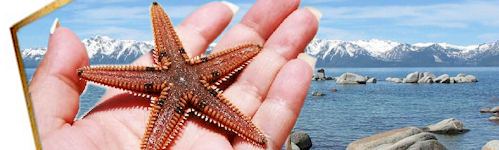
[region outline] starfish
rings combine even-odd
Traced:
[[[141,149],[166,149],[177,137],[181,131],[188,116],[194,114],[207,122],[212,123],[227,131],[231,132],[257,146],[265,147],[266,139],[260,130],[251,122],[250,118],[246,116],[227,99],[221,94],[227,87],[234,82],[235,78],[242,70],[263,48],[257,44],[244,44],[219,52],[189,58],[178,37],[168,16],[157,2],[153,2],[150,9],[155,47],[152,51],[153,66],[87,66],[77,70],[78,75],[81,79],[124,90],[136,96],[143,96],[151,99],[149,110],[150,112],[144,136],[141,142]]]

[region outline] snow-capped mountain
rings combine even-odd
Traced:
[[[462,46],[445,43],[420,43],[410,44],[376,39],[355,41],[325,40],[315,39],[306,47],[306,52],[318,58],[318,66],[325,67],[393,67],[397,66],[402,67],[423,67],[446,66],[499,66],[499,41],[477,45]]]
[[[88,55],[91,64],[126,64],[130,63],[137,58],[145,53],[149,52],[154,47],[151,41],[120,40],[116,40],[106,36],[100,36],[99,35],[86,39],[82,40],[82,42],[85,46],[87,50]],[[45,53],[47,49],[45,48],[30,48],[22,51],[23,62],[26,67],[35,67],[39,64]]]
[[[378,39],[351,41],[315,39],[306,47],[305,51],[309,54],[318,58],[317,65],[320,67],[389,67],[396,66],[401,67],[416,66],[420,67],[441,66],[499,66],[499,41],[477,45],[464,46],[454,45],[446,43],[420,43],[410,44]],[[116,40],[106,36],[95,36],[82,41],[87,49],[91,64],[123,64],[130,63],[138,57],[150,51],[153,47],[153,43],[150,41]],[[42,59],[47,49],[45,48],[30,48],[22,50],[22,55],[25,67],[36,67]],[[210,44],[210,49],[215,45]]]

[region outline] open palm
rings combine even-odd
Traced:
[[[309,86],[312,73],[311,67],[304,61],[296,58],[314,36],[317,31],[318,22],[317,18],[318,14],[309,9],[298,9],[299,1],[295,0],[259,0],[248,12],[239,24],[237,24],[221,38],[214,51],[222,50],[240,43],[253,42],[263,44],[264,48],[247,67],[238,78],[223,94],[246,115],[251,117],[254,124],[259,127],[268,138],[268,149],[279,149],[283,144],[297,119]],[[34,107],[39,134],[44,149],[138,149],[145,127],[148,115],[149,100],[144,98],[132,96],[115,89],[108,89],[102,98],[92,110],[82,120],[74,120],[78,110],[79,98],[86,85],[85,81],[79,79],[76,73],[77,68],[90,65],[85,48],[76,35],[66,28],[58,27],[50,37],[47,53],[34,75],[29,88]],[[204,53],[209,44],[226,28],[235,14],[227,3],[211,2],[194,12],[176,28],[187,52],[191,57]],[[195,117],[190,117],[181,133],[172,145],[172,149],[252,149],[257,148],[244,140]],[[152,65],[151,54],[146,54],[135,61],[133,64]]]

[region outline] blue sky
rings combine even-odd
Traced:
[[[303,0],[300,7],[311,6],[320,10],[323,14],[317,38],[326,39],[352,40],[379,39],[408,43],[427,42],[445,42],[458,45],[466,45],[477,44],[499,40],[499,0],[370,0]],[[62,26],[68,27],[75,31],[82,40],[97,35],[106,35],[116,39],[152,40],[151,27],[149,17],[149,8],[150,2],[142,0],[74,0],[72,3],[21,29],[18,35],[21,48],[46,47],[50,26],[56,17],[60,19]],[[207,0],[171,0],[163,1],[158,1],[163,5],[175,24],[179,24],[187,15],[203,4],[211,2]],[[240,6],[240,10],[231,25],[238,22],[255,1],[251,0],[242,0],[238,1],[228,0]]]

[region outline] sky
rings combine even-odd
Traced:
[[[316,38],[338,40],[365,40],[374,39],[389,40],[404,43],[435,42],[443,42],[458,45],[471,45],[491,42],[499,40],[499,0],[371,0],[302,0],[300,7],[314,7],[321,11],[323,15],[321,19],[318,33]],[[149,7],[151,3],[146,0],[74,0],[73,2],[21,29],[18,34],[21,49],[41,47],[46,47],[50,28],[54,19],[59,18],[62,26],[72,29],[82,39],[89,38],[96,35],[105,35],[117,39],[128,40],[151,41],[152,37],[149,13]],[[185,17],[202,5],[211,2],[207,0],[158,0],[170,16],[175,25],[179,24]],[[256,0],[228,0],[241,8],[229,27],[239,22],[242,17]]]

